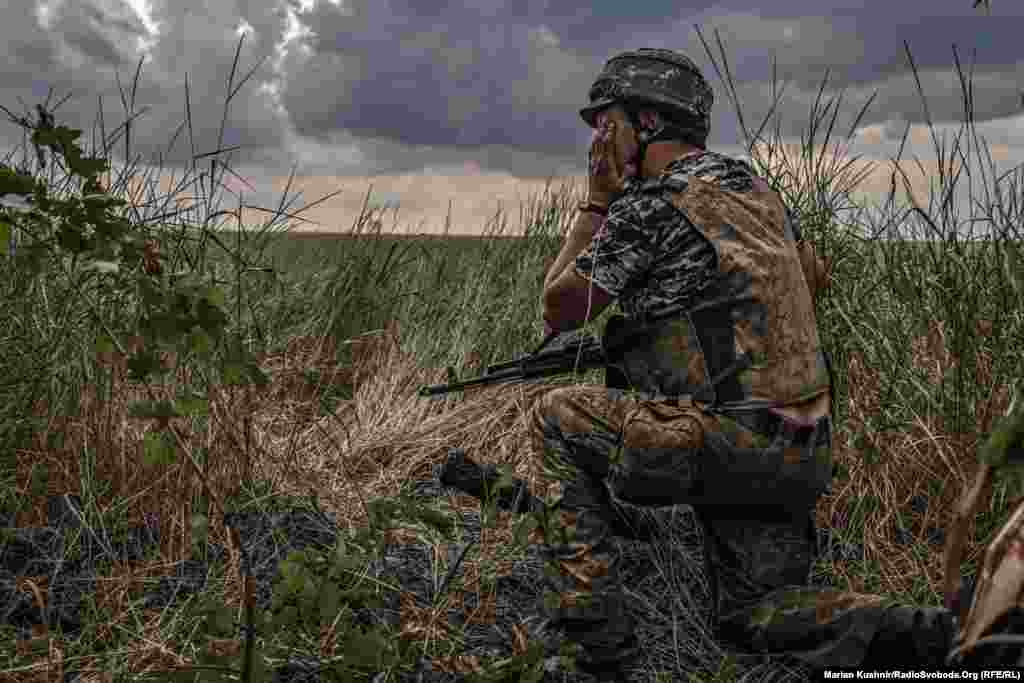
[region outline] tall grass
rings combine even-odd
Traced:
[[[82,496],[88,529],[149,520],[161,528],[161,550],[139,567],[111,566],[108,581],[125,587],[194,551],[196,514],[209,517],[212,540],[228,535],[210,497],[253,508],[315,490],[320,504],[354,529],[369,522],[368,501],[396,496],[411,478],[424,478],[450,447],[463,447],[479,461],[507,464],[541,495],[557,491],[529,452],[526,413],[546,386],[501,387],[432,402],[416,397],[416,384],[439,380],[446,365],[465,373],[533,346],[541,333],[538,306],[544,276],[573,217],[579,191],[565,184],[532,200],[518,217],[524,237],[510,240],[503,215],[481,228],[486,237],[472,242],[396,240],[381,234],[377,214],[364,206],[347,239],[315,241],[287,234],[308,207],[293,209],[286,193],[261,226],[241,226],[241,206],[220,210],[229,150],[191,151],[192,165],[164,196],[131,153],[132,123],[137,116],[134,87],[121,95],[126,121],[110,134],[99,120],[92,153],[108,159],[123,138],[125,167],[105,180],[108,194],[128,200],[122,215],[136,233],[159,244],[165,268],[222,289],[227,320],[223,347],[241,346],[256,357],[270,384],[261,389],[224,382],[209,360],[183,346],[172,373],[152,382],[169,396],[195,390],[209,397],[209,412],[178,419],[181,442],[196,459],[142,465],[143,441],[158,427],[128,416],[128,403],[146,396],[143,385],[126,376],[126,358],[138,337],[141,300],[132,287],[104,288],[75,258],[51,260],[40,277],[23,247],[3,258],[0,377],[0,448],[7,458],[2,503],[20,527],[45,524],[47,495],[69,492]],[[928,207],[896,205],[896,178],[910,191],[900,157],[891,160],[893,189],[874,217],[848,199],[862,177],[832,135],[842,98],[822,102],[827,74],[813,106],[797,159],[785,154],[777,117],[773,137],[764,139],[771,112],[754,132],[746,128],[720,41],[720,59],[755,167],[803,218],[806,234],[832,266],[829,285],[816,304],[822,336],[836,363],[836,482],[818,508],[818,522],[861,551],[854,560],[819,562],[816,579],[925,604],[939,604],[942,528],[975,463],[976,446],[1008,404],[1011,382],[1022,374],[1020,260],[1024,174],[1019,168],[998,178],[990,156],[979,180],[985,202],[972,199],[965,218],[951,198],[970,164],[988,153],[974,126],[970,86],[954,53],[963,91],[964,122],[950,149],[933,136],[940,169]],[[61,640],[64,665],[127,673],[196,660],[199,618],[185,607],[172,614],[142,613],[126,589],[96,604],[92,623],[78,638]],[[707,637],[677,643],[671,657],[679,671],[702,671],[710,678],[733,668]],[[1014,491],[1003,482],[969,545],[964,570],[970,574]],[[509,521],[504,517],[465,566],[501,566]],[[81,192],[30,156],[27,144],[19,167],[31,170],[60,196]],[[212,591],[230,605],[242,605],[245,589],[226,568]],[[5,676],[41,675],[53,661],[16,659]],[[226,90],[221,136],[238,88],[233,68]],[[196,137],[190,112],[167,146]],[[183,194],[198,190],[198,202],[189,210],[173,209]],[[452,644],[418,643],[428,657],[451,651]],[[122,343],[113,352],[96,342],[110,332]],[[965,230],[985,220],[992,228],[984,237]],[[870,101],[854,119],[847,142]]]

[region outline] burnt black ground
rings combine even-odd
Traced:
[[[142,558],[157,545],[155,531],[144,525],[118,533],[82,527],[81,499],[66,495],[50,499],[49,526],[39,529],[3,529],[7,540],[0,548],[0,622],[15,626],[24,638],[32,624],[45,622],[74,639],[86,619],[83,599],[94,590],[97,573],[109,557]],[[624,584],[632,594],[641,645],[658,643],[657,652],[669,652],[675,638],[697,638],[697,623],[704,615],[707,595],[701,578],[698,531],[688,507],[662,508],[657,515],[666,535],[653,545],[638,539],[619,538]],[[521,559],[514,561],[510,575],[497,579],[495,624],[470,624],[465,630],[464,655],[477,655],[483,661],[512,656],[512,625],[525,624],[531,640],[545,643],[545,681],[580,682],[594,680],[587,675],[557,671],[560,634],[548,629],[538,610],[543,592],[542,563],[536,547],[529,547]],[[312,547],[328,552],[335,544],[340,528],[333,518],[314,509],[297,507],[267,512],[231,512],[225,521],[238,529],[255,575],[257,608],[270,608],[272,589],[279,572],[278,563],[292,551]],[[369,561],[366,574],[410,593],[419,607],[430,607],[434,601],[436,573],[443,577],[467,544],[479,543],[481,530],[480,513],[462,514],[461,542],[453,545],[442,571],[435,572],[433,551],[427,542],[388,546],[382,558]],[[147,590],[140,603],[143,608],[172,607],[205,588],[217,565],[226,559],[225,549],[215,544],[207,547],[206,557],[179,561],[171,573]],[[272,672],[274,683],[332,680],[318,671],[325,664],[312,657],[295,657]],[[365,626],[384,624],[399,628],[399,593],[384,589],[382,606],[356,609],[354,620]],[[50,600],[44,615],[28,593],[15,589],[18,576],[49,576]],[[422,658],[415,671],[399,675],[402,683],[446,683],[465,680],[464,676],[431,670],[428,659]],[[461,493],[441,483],[441,466],[437,466],[432,480],[413,482],[413,495],[423,500]],[[454,632],[462,630],[465,611],[452,608],[447,615]],[[77,558],[69,560],[66,539],[80,533]],[[476,607],[476,594],[465,594],[466,613]],[[825,538],[828,550],[845,554],[857,549],[831,546]],[[629,680],[647,680],[642,669]],[[680,602],[693,604],[693,609],[681,610]],[[678,586],[687,587],[680,597]]]

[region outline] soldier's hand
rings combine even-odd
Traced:
[[[595,130],[589,154],[589,189],[588,200],[604,206],[608,205],[623,192],[627,175],[626,163],[620,157],[615,137],[620,134],[614,121],[599,118],[598,126]]]

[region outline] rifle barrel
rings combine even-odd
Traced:
[[[591,339],[581,343],[546,351],[517,359],[487,366],[482,376],[462,381],[421,387],[418,393],[422,396],[433,396],[461,390],[471,387],[506,382],[521,381],[561,374],[570,373],[577,369],[583,370],[604,363],[604,355],[601,345],[598,341]]]
[[[419,396],[430,396],[443,394],[475,386],[530,380],[556,375],[571,373],[574,367],[563,362],[549,362],[542,364],[530,364],[524,369],[519,367],[509,368],[493,373],[486,374],[482,376],[450,384],[433,385],[421,387],[419,391]],[[581,364],[580,368],[585,370],[588,364]]]
[[[470,387],[494,383],[513,381],[526,378],[516,369],[515,373],[507,371],[447,384],[432,385],[421,387],[419,391],[419,396],[430,396],[443,394],[464,389]]]

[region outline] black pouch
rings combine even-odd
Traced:
[[[619,362],[621,358],[621,338],[624,334],[626,319],[621,315],[613,315],[608,319],[602,338],[602,346],[606,354],[605,377],[606,387],[614,389],[629,390],[631,386],[627,375]]]

